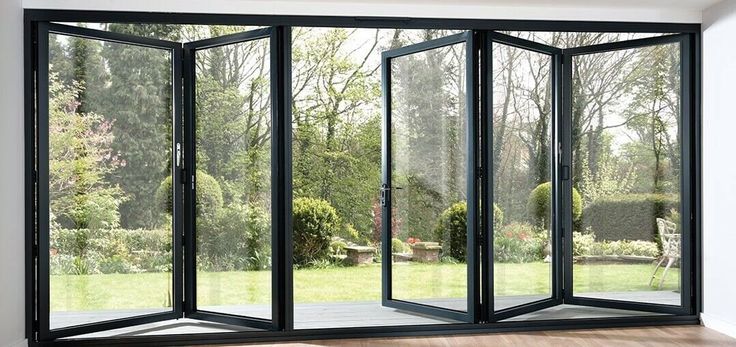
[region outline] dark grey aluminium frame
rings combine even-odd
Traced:
[[[382,258],[382,302],[384,306],[467,322],[474,323],[480,321],[480,272],[478,235],[480,230],[478,221],[479,199],[478,184],[480,168],[478,162],[479,127],[477,74],[479,65],[477,43],[479,34],[473,30],[382,52],[381,60],[383,107],[382,148],[382,180],[381,193],[382,215]],[[407,300],[395,299],[392,294],[392,245],[391,241],[392,229],[392,190],[399,187],[391,187],[392,163],[391,131],[392,127],[392,75],[391,66],[393,59],[462,43],[465,43],[466,124],[465,128],[467,159],[466,163],[467,217],[467,241],[466,245],[467,271],[467,311],[462,311],[411,302]]]
[[[37,112],[35,153],[37,170],[32,175],[35,179],[38,203],[35,213],[38,225],[36,241],[33,246],[36,257],[37,276],[36,281],[37,288],[36,295],[38,306],[34,323],[39,339],[52,339],[139,324],[177,318],[182,314],[183,291],[180,284],[182,272],[181,229],[182,190],[177,173],[181,163],[180,152],[173,149],[181,144],[182,131],[181,88],[181,63],[182,51],[179,43],[133,36],[58,24],[39,23],[37,41],[39,51],[47,54],[36,54],[34,61],[37,71],[35,76],[38,95],[36,108]],[[171,57],[172,89],[172,129],[171,158],[172,166],[171,173],[174,180],[172,207],[174,218],[172,222],[172,282],[173,304],[171,310],[161,312],[55,329],[50,328],[50,316],[49,217],[49,189],[47,184],[41,184],[37,182],[48,182],[49,176],[49,144],[47,135],[49,116],[49,75],[48,40],[50,34],[55,34],[143,47],[168,51]]]
[[[341,338],[481,333],[511,331],[662,325],[697,324],[702,306],[702,276],[700,179],[701,175],[700,154],[701,41],[699,24],[563,21],[454,19],[373,17],[280,16],[258,15],[161,13],[47,10],[24,10],[25,97],[25,172],[27,178],[25,182],[26,250],[26,287],[31,288],[26,295],[26,330],[30,345],[47,346],[102,346],[131,344],[154,346]],[[690,50],[684,56],[692,63],[688,76],[691,84],[681,91],[689,97],[691,118],[684,125],[689,134],[682,149],[689,152],[690,164],[682,178],[691,185],[691,191],[683,192],[682,199],[688,201],[693,213],[691,221],[691,243],[685,251],[690,253],[692,283],[693,309],[684,314],[588,319],[526,321],[522,322],[502,321],[489,324],[455,324],[294,330],[291,277],[291,224],[291,139],[290,106],[289,94],[290,86],[289,68],[278,82],[279,93],[277,107],[281,108],[277,134],[280,138],[278,152],[285,162],[277,163],[281,214],[278,245],[284,252],[283,262],[274,265],[284,289],[277,301],[281,331],[245,332],[122,337],[56,339],[39,334],[36,294],[40,289],[35,269],[44,266],[37,260],[40,252],[36,243],[38,181],[37,152],[37,135],[36,116],[38,110],[35,100],[48,95],[36,94],[35,76],[39,73],[36,50],[44,46],[37,29],[45,22],[102,22],[282,26],[283,39],[278,58],[282,66],[291,66],[289,26],[315,26],[419,29],[428,28],[469,30],[478,30],[483,37],[486,30],[640,32],[682,33],[686,36]],[[481,89],[489,87],[481,78]],[[481,40],[480,45],[488,47],[487,40]],[[489,238],[485,232],[481,243]],[[480,100],[487,107],[487,101]]]
[[[285,272],[282,262],[284,247],[280,235],[284,235],[284,219],[283,192],[282,188],[285,158],[280,139],[284,137],[284,109],[277,106],[282,95],[284,76],[283,62],[284,32],[283,27],[268,27],[260,29],[185,43],[183,47],[184,53],[184,95],[186,124],[184,145],[185,163],[181,173],[182,182],[185,186],[185,207],[188,211],[185,215],[185,260],[184,275],[185,285],[184,316],[191,318],[269,330],[281,330],[285,323],[278,303],[285,295],[282,283],[285,279],[277,274]],[[214,312],[197,309],[196,224],[195,184],[196,180],[196,55],[198,51],[257,40],[269,40],[270,59],[271,123],[271,157],[271,179],[273,183],[271,187],[272,253],[272,308],[271,319],[247,317],[219,312]]]
[[[563,49],[563,101],[566,115],[572,115],[572,72],[573,58],[579,56],[668,44],[680,44],[680,102],[681,116],[679,121],[681,149],[680,206],[681,215],[691,217],[681,222],[682,247],[681,274],[681,291],[680,306],[583,297],[575,295],[573,291],[573,258],[568,256],[564,261],[564,280],[565,286],[564,303],[621,309],[656,312],[672,314],[693,314],[697,312],[695,291],[695,276],[693,264],[694,246],[695,214],[694,207],[699,205],[699,201],[693,191],[693,177],[697,177],[692,157],[699,153],[693,153],[692,142],[693,115],[699,114],[699,110],[693,108],[695,103],[692,86],[694,78],[693,62],[695,58],[691,49],[692,34],[674,34],[577,48]],[[560,167],[569,171],[572,166],[572,146],[570,117],[562,117],[561,137],[562,153]],[[566,211],[572,211],[572,179],[568,176],[559,181],[562,198],[562,205]],[[562,223],[565,254],[572,254],[572,215],[567,213],[563,216]]]

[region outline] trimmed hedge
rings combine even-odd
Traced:
[[[465,201],[461,201],[452,205],[444,211],[439,217],[433,232],[434,237],[442,246],[442,257],[450,256],[460,262],[464,262],[466,258],[467,238],[467,205]],[[493,219],[494,228],[498,229],[503,223],[503,211],[494,203],[494,221]]]
[[[550,223],[549,219],[551,215],[550,209],[550,205],[552,193],[552,187],[550,181],[539,185],[534,189],[531,192],[528,199],[527,208],[530,216],[537,226],[549,228]],[[582,213],[582,199],[580,194],[577,189],[573,188],[573,208],[573,220],[577,222],[580,218]]]
[[[582,220],[583,230],[590,230],[594,233],[597,240],[615,241],[620,240],[638,240],[658,242],[656,218],[665,218],[672,208],[679,210],[679,203],[677,196],[660,194],[628,194],[607,197],[598,199],[585,208]]]
[[[171,271],[172,258],[171,251],[172,234],[171,230],[163,229],[150,230],[144,229],[53,229],[50,236],[50,272],[55,275],[68,274],[75,274],[79,275],[92,274],[158,272]]]
[[[301,266],[306,266],[328,260],[330,253],[330,244],[333,236],[336,236],[340,232],[341,226],[341,221],[335,208],[328,202],[322,199],[308,198],[298,198],[293,200],[293,259],[294,265]]]

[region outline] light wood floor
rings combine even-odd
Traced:
[[[713,346],[736,346],[736,340],[727,336],[701,326],[670,326],[666,327],[631,328],[535,332],[519,333],[504,333],[480,335],[440,336],[435,337],[413,338],[392,338],[307,341],[296,343],[238,345],[245,346],[301,347],[314,346],[352,346],[356,347],[371,346],[441,346],[445,347],[454,346],[492,346],[496,347],[517,346],[532,346],[536,347],[555,346],[569,347],[608,346],[620,347],[633,346],[646,346],[650,347],[669,346],[696,346],[700,347]]]

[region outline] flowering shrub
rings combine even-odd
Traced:
[[[526,223],[513,223],[504,226],[494,233],[494,260],[498,262],[519,263],[541,261],[544,259],[544,250],[548,241],[548,232],[545,230]]]

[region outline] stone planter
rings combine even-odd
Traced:
[[[627,256],[609,255],[593,256],[587,255],[589,256],[578,256],[574,257],[574,262],[578,264],[651,264],[656,262],[656,258],[652,257],[640,256]]]
[[[393,262],[398,263],[403,263],[408,262],[413,258],[412,254],[408,253],[393,253]]]
[[[350,265],[365,265],[373,263],[374,256],[375,252],[375,248],[367,246],[350,246],[345,248],[347,256],[345,262]]]
[[[417,242],[411,246],[413,252],[412,261],[426,263],[439,262],[439,254],[442,248],[437,242]]]

